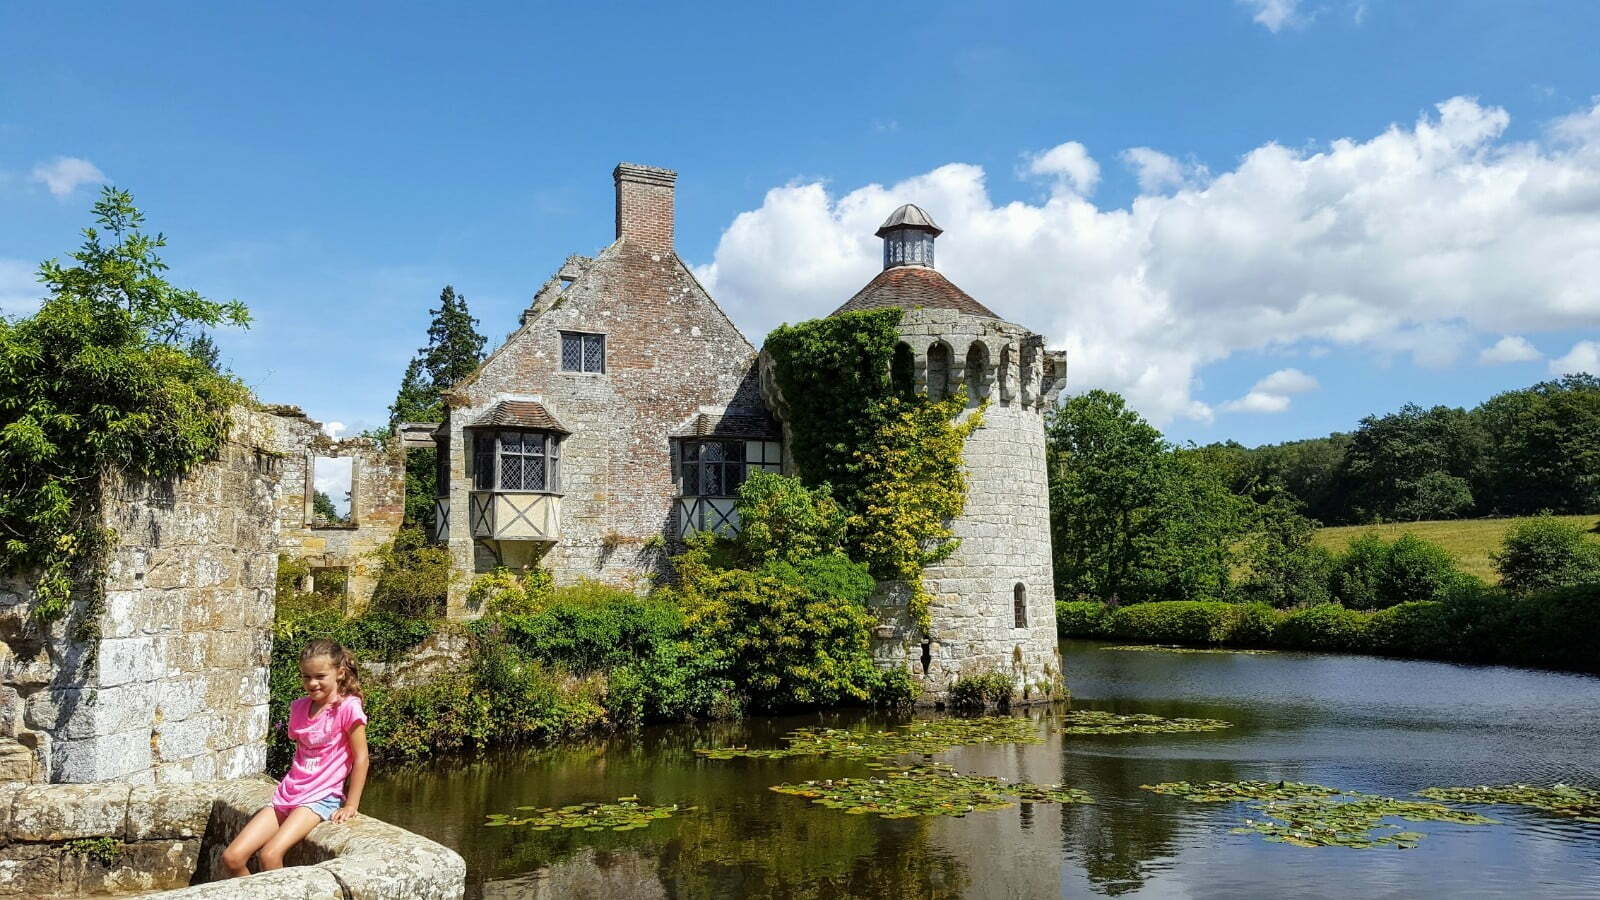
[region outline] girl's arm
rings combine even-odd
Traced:
[[[369,755],[364,723],[358,723],[348,731],[348,736],[352,765],[346,798],[343,805],[331,815],[331,822],[342,824],[350,820],[357,813],[369,767]]]

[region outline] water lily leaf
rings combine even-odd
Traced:
[[[1232,723],[1217,719],[1168,718],[1147,714],[1117,714],[1096,710],[1070,710],[1061,714],[1056,733],[1082,735],[1181,733],[1213,731],[1232,727]]]
[[[515,818],[504,814],[491,814],[484,823],[489,826],[525,826],[535,831],[547,831],[557,827],[564,829],[581,829],[587,832],[633,830],[645,827],[654,821],[692,810],[697,807],[651,806],[638,803],[636,797],[627,797],[614,804],[591,802],[554,808],[516,807],[531,814]]]
[[[1600,823],[1600,790],[1560,784],[1547,787],[1514,784],[1501,786],[1451,787],[1436,787],[1417,792],[1418,796],[1440,801],[1476,805],[1520,805],[1589,823]]]

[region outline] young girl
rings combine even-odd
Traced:
[[[291,703],[287,733],[297,744],[291,767],[276,789],[271,804],[258,812],[222,853],[223,863],[234,878],[248,875],[251,855],[257,855],[260,870],[281,869],[285,854],[322,820],[344,823],[356,815],[369,766],[362,695],[355,660],[348,650],[332,640],[314,639],[303,649],[299,665],[306,696]]]

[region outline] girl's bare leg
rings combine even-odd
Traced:
[[[318,814],[305,807],[296,807],[288,815],[278,829],[259,850],[258,859],[262,871],[282,868],[284,855],[308,834],[310,830],[323,821]]]
[[[232,877],[241,877],[249,875],[248,863],[251,857],[273,837],[280,827],[274,808],[270,805],[257,812],[223,852],[222,863]]]

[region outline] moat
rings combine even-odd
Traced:
[[[1203,654],[1106,650],[1094,642],[1064,642],[1061,648],[1074,708],[1228,720],[1232,729],[1194,734],[1063,736],[1047,730],[1048,708],[1029,711],[1046,739],[1040,744],[956,748],[937,757],[963,771],[1083,788],[1095,805],[1026,804],[959,817],[887,819],[847,814],[766,790],[770,784],[868,774],[862,763],[817,758],[704,760],[691,751],[698,746],[780,747],[782,734],[800,726],[889,726],[904,719],[853,713],[653,728],[614,739],[377,772],[363,810],[457,849],[468,862],[469,897],[728,897],[1021,898],[1135,894],[1154,897],[1600,896],[1600,827],[1520,807],[1471,807],[1502,822],[1483,826],[1429,822],[1414,828],[1427,834],[1415,849],[1299,848],[1229,831],[1251,814],[1237,804],[1200,804],[1139,789],[1146,783],[1288,779],[1402,798],[1429,786],[1524,783],[1600,786],[1600,678],[1551,672],[1315,654]],[[621,834],[483,827],[486,816],[522,806],[557,806],[626,796],[697,809]]]

